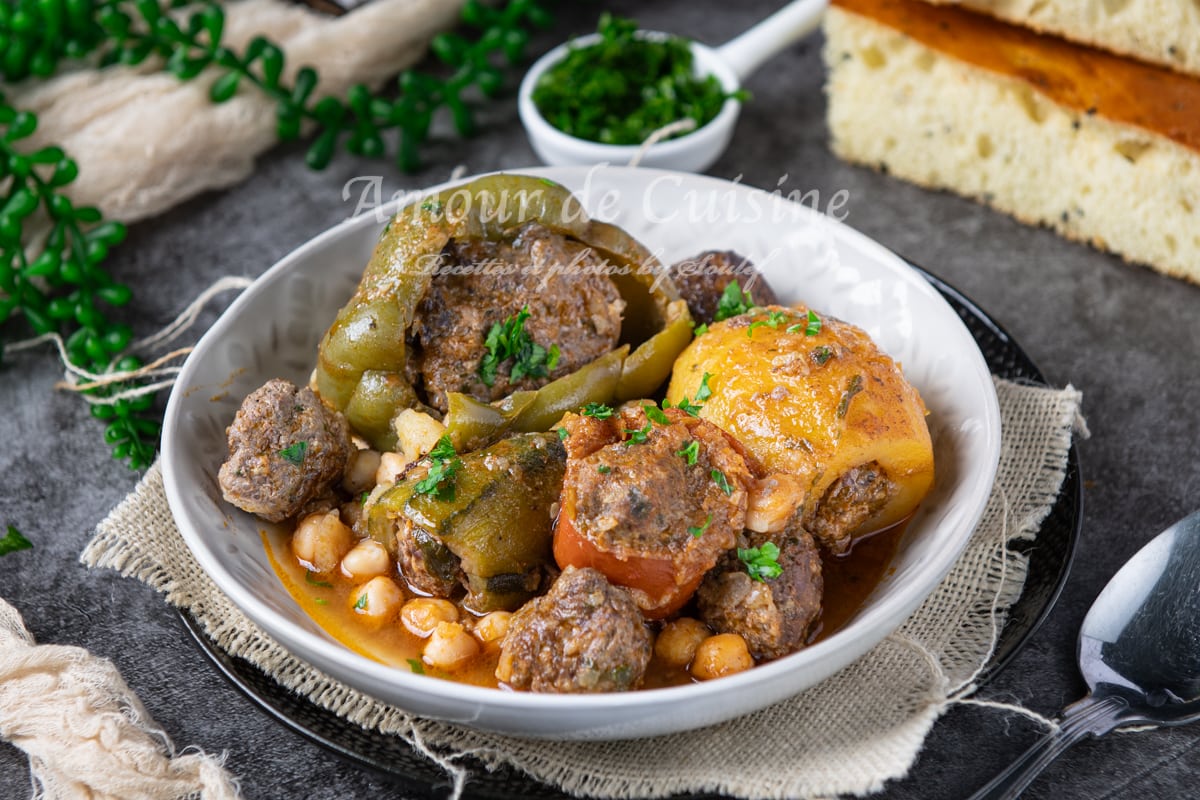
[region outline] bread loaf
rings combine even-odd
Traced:
[[[829,128],[833,150],[845,159],[878,168],[927,187],[949,189],[985,202],[1028,223],[1049,225],[1066,237],[1091,243],[1174,276],[1200,283],[1200,81],[1165,69],[1138,64],[965,11],[908,0],[834,0],[825,20]]]
[[[958,4],[1040,32],[1056,34],[1068,39],[1152,63],[1164,65],[1183,72],[1200,75],[1200,4],[1192,0],[927,0],[936,3]]]

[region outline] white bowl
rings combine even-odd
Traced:
[[[169,504],[185,540],[206,572],[246,615],[297,656],[339,680],[412,712],[512,734],[542,737],[608,739],[640,737],[697,728],[760,709],[822,681],[864,654],[911,614],[956,561],[981,516],[994,479],[1000,447],[999,411],[989,370],[966,328],[937,292],[894,254],[853,230],[779,196],[711,178],[649,170],[556,168],[527,170],[570,187],[595,215],[621,225],[668,262],[708,249],[735,249],[755,261],[784,301],[799,300],[865,328],[903,367],[926,401],[935,450],[938,485],[907,527],[891,571],[845,628],[803,651],[733,676],[701,684],[604,695],[538,695],[469,686],[413,674],[369,660],[335,641],[304,614],[272,572],[260,536],[264,523],[222,502],[216,471],[226,455],[224,431],[244,396],[274,376],[305,382],[314,364],[318,341],[356,285],[383,226],[372,216],[359,216],[325,232],[280,261],[246,290],[204,336],[185,364],[167,407],[163,437],[164,477]]]
[[[601,164],[621,166],[629,164],[642,145],[610,145],[578,138],[567,134],[551,125],[540,113],[531,97],[538,80],[545,71],[565,57],[572,46],[585,46],[600,39],[600,34],[591,34],[553,49],[536,61],[523,78],[518,95],[518,112],[532,147],[544,164],[555,166],[583,166]],[[677,138],[657,142],[647,148],[639,162],[641,166],[690,172],[702,172],[714,163],[725,150],[733,134],[741,104],[736,99],[727,99],[715,118],[700,128]],[[693,41],[691,45],[697,75],[715,75],[727,93],[737,91],[740,85],[737,75],[715,50]],[[666,37],[663,33],[641,32],[644,38]]]

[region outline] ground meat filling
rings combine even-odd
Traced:
[[[754,534],[742,546],[757,547],[769,540],[781,549],[777,561],[783,572],[777,577],[758,581],[751,579],[735,553],[726,557],[719,566],[708,574],[697,593],[698,606],[703,620],[717,632],[741,634],[754,657],[761,660],[780,658],[804,647],[811,629],[820,614],[823,591],[822,569],[819,551],[812,537],[797,525],[777,534]]]
[[[415,526],[407,517],[401,516],[397,521],[395,540],[395,559],[401,573],[410,586],[419,593],[444,598],[452,598],[462,593],[462,586],[465,581],[459,560],[439,538]]]
[[[545,595],[528,602],[512,616],[503,644],[496,674],[497,678],[514,689],[538,692],[585,693],[631,690],[640,684],[652,654],[652,636],[628,591],[612,585],[596,569],[567,567]]]
[[[623,302],[610,276],[611,266],[597,251],[534,222],[523,226],[511,242],[483,240],[450,243],[443,252],[442,266],[418,307],[411,330],[410,379],[424,391],[428,403],[444,413],[447,409],[447,392],[461,392],[488,402],[508,396],[512,391],[535,388],[575,370],[614,348],[620,339]],[[509,381],[511,362],[502,363],[490,387],[479,377],[479,365],[486,353],[485,341],[492,326],[515,316],[526,306],[531,314],[523,325],[533,342],[548,350],[556,344],[560,353],[557,365],[544,377],[524,376],[516,382]]]
[[[219,483],[226,500],[241,509],[272,522],[279,522],[296,515],[326,494],[341,480],[348,460],[354,449],[346,421],[340,413],[327,409],[309,388],[299,388],[287,380],[275,379],[270,381],[246,397],[227,432],[229,457],[219,470]]]
[[[736,279],[744,292],[748,292],[755,303],[760,306],[775,305],[779,303],[779,299],[763,277],[749,260],[732,251],[707,251],[696,256],[670,265],[669,274],[687,304],[694,319],[699,323],[710,324],[715,321],[720,299],[727,286]]]
[[[751,477],[744,460],[721,431],[712,424],[671,408],[668,413],[669,425],[648,420],[644,410],[635,406],[620,413],[618,424],[628,438],[603,447],[571,465],[567,477],[575,498],[575,528],[599,549],[623,559],[632,556],[671,560],[682,582],[711,568],[721,554],[732,547],[745,519],[746,493],[743,489]]]
[[[824,546],[834,554],[843,554],[850,548],[852,531],[884,507],[892,498],[896,490],[894,483],[889,479],[884,469],[876,462],[870,462],[848,471],[830,486],[809,519],[805,520],[804,527]]]

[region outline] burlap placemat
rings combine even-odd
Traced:
[[[719,792],[746,798],[801,798],[870,793],[908,772],[933,722],[948,706],[972,691],[974,677],[989,657],[1008,608],[1019,595],[1026,573],[1026,559],[1004,547],[1007,542],[1035,536],[1061,485],[1082,395],[1071,387],[1058,391],[996,380],[1002,418],[1002,449],[997,480],[981,523],[957,565],[918,611],[897,631],[856,663],[813,689],[757,713],[700,731],[629,742],[563,742],[511,738],[411,716],[339,683],[292,656],[248,620],[217,588],[195,562],[173,523],[157,465],[102,524],[81,558],[85,565],[114,568],[163,592],[169,602],[188,609],[220,647],[257,665],[287,687],[365,727],[402,738],[450,770],[460,789],[465,775],[455,760],[466,753],[488,765],[508,764],[574,794],[612,798],[661,797],[684,792]]]

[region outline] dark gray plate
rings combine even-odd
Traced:
[[[216,668],[254,703],[285,726],[364,767],[403,782],[405,796],[417,799],[447,797],[450,786],[442,771],[399,738],[365,730],[287,690],[249,662],[235,658],[219,649],[186,611],[180,611],[181,618],[202,651]],[[1082,482],[1076,448],[1071,446],[1066,476],[1055,504],[1034,541],[1015,543],[1009,546],[1029,555],[1029,570],[1023,592],[1011,609],[995,650],[979,681],[984,683],[1005,666],[1046,617],[1058,597],[1069,571],[1082,518]],[[1011,336],[968,298],[930,273],[917,268],[954,308],[975,339],[992,372],[1000,377],[1046,385],[1045,377]],[[506,800],[511,797],[567,799],[566,795],[515,770],[501,769],[492,773],[481,767],[474,771],[465,795],[480,800]],[[695,795],[693,800],[706,800],[714,795]]]

